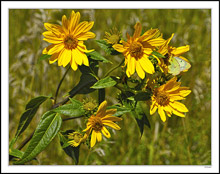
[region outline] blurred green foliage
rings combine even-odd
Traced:
[[[139,20],[142,24],[144,29],[157,28],[162,32],[165,39],[175,33],[174,37],[171,42],[171,45],[176,47],[190,44],[190,51],[183,56],[190,60],[192,68],[182,76],[182,86],[189,86],[192,92],[183,103],[190,109],[185,118],[181,118],[174,115],[164,123],[162,122],[157,114],[149,117],[151,125],[151,129],[145,126],[144,132],[141,139],[139,130],[134,118],[128,114],[123,116],[123,120],[119,124],[122,129],[116,132],[112,130],[112,138],[103,141],[90,150],[85,145],[81,145],[79,165],[138,165],[211,165],[211,10],[207,9],[100,9],[96,10],[88,9],[73,10],[81,12],[81,21],[85,20],[89,21],[93,20],[95,23],[91,31],[97,34],[96,39],[103,39],[105,31],[110,31],[108,30],[116,26],[122,33],[123,38],[125,39],[126,32],[132,34],[134,25]],[[41,55],[42,49],[48,45],[43,39],[42,32],[46,30],[43,25],[43,22],[60,23],[63,15],[70,16],[71,9],[66,10],[50,9],[51,10],[17,9],[9,9],[9,132],[10,140],[14,137],[21,114],[24,112],[26,103],[32,98],[41,95],[55,95],[57,86],[65,71],[64,67],[58,67],[56,63],[50,65],[48,61],[44,60],[38,63],[38,59]],[[37,159],[27,164],[53,165],[69,165],[73,164],[72,159],[64,153],[59,143],[57,136],[44,151],[37,156]],[[108,59],[114,63],[112,64],[100,63],[99,77],[103,77],[106,72],[112,67],[121,62],[122,56],[107,56],[100,49],[93,39],[85,42],[88,49],[95,49]],[[32,122],[27,129],[19,138],[15,145],[16,148],[25,138],[31,134],[36,127],[42,114],[48,110],[53,103],[49,100],[41,106]],[[79,80],[80,74],[79,69],[75,72],[71,69],[66,77],[61,87],[58,99],[60,102],[66,93],[74,87]],[[78,127],[85,128],[85,122],[81,119],[75,119],[63,123],[61,130],[74,129]],[[108,105],[117,104],[116,96],[119,91],[114,88],[106,88],[106,98]],[[81,101],[87,97],[91,97],[98,100],[97,90],[89,95],[77,95],[75,98]],[[147,114],[149,112],[147,104],[145,106]],[[114,74],[119,74],[119,71],[114,71]]]

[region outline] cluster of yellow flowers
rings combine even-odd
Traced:
[[[169,45],[174,35],[173,33],[170,38],[164,40],[162,33],[157,29],[150,29],[143,33],[141,23],[138,21],[134,27],[135,31],[132,37],[127,32],[127,41],[121,40],[121,32],[114,28],[110,33],[106,32],[104,40],[114,48],[118,52],[123,54],[125,58],[124,65],[123,67],[126,67],[126,74],[129,79],[135,72],[142,79],[148,79],[151,77],[146,76],[146,73],[153,74],[157,71],[155,67],[158,67],[161,73],[165,74],[168,78],[169,75],[173,76],[168,79],[165,83],[159,86],[150,86],[152,92],[150,106],[150,113],[151,115],[155,113],[157,109],[162,121],[166,122],[166,114],[169,118],[173,114],[181,117],[185,117],[184,113],[189,111],[188,110],[185,105],[177,101],[182,100],[192,91],[187,87],[180,87],[181,82],[177,82],[177,76],[182,72],[186,72],[191,66],[188,60],[180,55],[190,50],[189,49],[189,45],[178,47],[177,48]],[[46,41],[52,44],[43,50],[43,54],[51,55],[49,62],[54,64],[58,59],[58,66],[62,66],[65,67],[69,62],[74,72],[83,64],[89,67],[89,60],[85,53],[91,52],[94,50],[88,50],[84,44],[84,41],[95,37],[94,33],[89,31],[93,26],[94,22],[80,22],[80,13],[72,11],[72,12],[68,20],[65,14],[62,18],[62,26],[53,24],[45,23],[44,25],[47,30],[43,33],[45,42]],[[121,118],[113,116],[117,109],[106,110],[107,102],[105,101],[100,104],[96,113],[89,117],[86,128],[82,131],[86,133],[82,137],[82,134],[76,132],[69,135],[70,144],[75,147],[86,140],[89,136],[91,134],[90,146],[93,147],[96,143],[96,139],[99,143],[102,139],[102,134],[109,139],[110,134],[105,126],[108,126],[119,131],[120,127],[113,122],[122,120]],[[153,63],[152,58],[156,60],[157,64]],[[162,56],[156,56],[155,52]]]

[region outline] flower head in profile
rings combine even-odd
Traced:
[[[83,64],[87,66],[89,66],[88,58],[87,57],[85,53],[93,51],[94,50],[87,50],[85,44],[84,46],[84,41],[95,37],[95,34],[89,31],[93,26],[94,22],[93,21],[89,22],[86,21],[79,23],[80,19],[80,14],[79,12],[75,13],[73,10],[68,20],[65,15],[63,15],[62,20],[62,26],[56,24],[44,23],[45,28],[48,30],[43,33],[44,39],[42,39],[52,44],[43,50],[43,54],[45,54],[52,55],[49,61],[51,63],[55,63],[58,59],[58,66],[62,66],[64,67],[69,63],[74,71],[76,71],[78,67],[78,65],[82,65]]]
[[[74,133],[70,133],[68,136],[68,140],[69,139],[71,140],[67,142],[71,145],[71,146],[76,147],[80,145],[82,143],[86,141],[84,140],[86,140],[88,136],[85,134],[84,133],[84,137],[81,133],[77,132],[72,132]]]
[[[165,74],[169,72],[168,67],[170,63],[170,61],[169,63],[171,57],[178,57],[189,63],[188,59],[184,58],[186,57],[180,56],[183,54],[189,51],[190,48],[189,45],[178,47],[169,46],[169,44],[174,35],[174,33],[173,33],[170,38],[169,38],[165,41],[163,45],[161,45],[157,51],[158,52],[166,57],[167,58],[160,58],[160,62],[159,60],[158,64],[160,68]],[[188,71],[188,69],[187,69],[182,72],[184,72]]]
[[[111,136],[109,132],[106,128],[105,126],[108,126],[116,130],[120,130],[120,127],[115,123],[113,122],[117,121],[121,121],[122,119],[118,117],[112,116],[116,111],[116,109],[112,109],[106,110],[107,104],[106,100],[105,102],[104,100],[100,105],[96,114],[97,115],[92,115],[88,120],[86,129],[83,130],[84,133],[85,131],[88,137],[91,132],[91,139],[90,146],[93,147],[96,143],[96,139],[99,143],[102,139],[102,133],[105,137],[110,138]]]
[[[138,75],[142,80],[145,76],[145,72],[152,74],[155,72],[154,67],[152,63],[148,58],[151,54],[154,48],[163,45],[165,41],[162,37],[158,29],[151,29],[147,31],[141,36],[142,28],[141,24],[138,21],[134,27],[135,29],[133,36],[129,36],[129,34],[127,34],[127,42],[123,41],[122,40],[123,45],[119,44],[116,44],[112,47],[117,51],[123,53],[125,57],[125,66],[127,65],[126,73],[129,78],[136,71]]]
[[[181,117],[185,117],[184,113],[187,112],[188,112],[188,110],[185,105],[179,102],[178,101],[178,100],[182,100],[186,98],[183,98],[190,94],[191,90],[190,91],[188,87],[180,87],[181,83],[182,82],[176,82],[177,78],[175,77],[174,77],[171,79],[165,84],[155,89],[151,98],[152,102],[150,108],[150,113],[151,115],[155,113],[157,109],[162,121],[165,122],[166,120],[166,115],[170,117],[171,117],[172,114],[174,114]]]
[[[105,32],[105,35],[103,40],[104,40],[109,44],[113,45],[118,44],[121,42],[121,32],[116,29],[118,28],[113,28],[113,29],[109,31],[111,32]]]

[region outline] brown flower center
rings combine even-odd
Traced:
[[[162,106],[167,106],[165,105],[169,104],[169,97],[167,93],[165,92],[156,92],[155,96],[156,98],[157,103]]]
[[[103,125],[101,118],[99,117],[93,116],[95,117],[90,117],[91,121],[92,127],[95,131],[100,131],[102,129]]]
[[[76,48],[78,44],[78,40],[72,36],[70,35],[68,36],[64,39],[64,44],[66,49],[75,49]]]
[[[130,46],[129,48],[131,56],[136,58],[137,59],[142,57],[143,53],[143,47],[141,43],[137,42],[133,42]]]

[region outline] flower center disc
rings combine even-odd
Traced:
[[[165,105],[169,104],[169,98],[165,92],[160,92],[162,93],[157,93],[156,98],[158,104],[162,106],[167,106]]]
[[[140,58],[143,54],[143,48],[142,44],[138,42],[135,42],[131,44],[129,48],[131,56],[136,58],[136,59]]]
[[[76,48],[78,44],[78,40],[72,36],[70,35],[68,36],[64,39],[65,48],[70,49],[75,49]]]
[[[114,34],[109,37],[109,42],[111,42],[113,44],[117,44],[119,40],[120,39],[118,35]]]
[[[100,118],[98,117],[93,117],[92,120],[92,128],[96,131],[100,131],[102,129],[103,125],[103,124]]]

